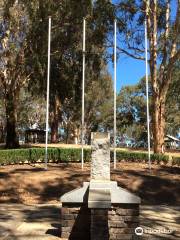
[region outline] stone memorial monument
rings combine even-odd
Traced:
[[[110,135],[107,133],[92,133],[91,136],[92,153],[91,170],[91,177],[90,182],[84,182],[83,187],[64,194],[61,198],[62,205],[61,214],[61,237],[73,240],[97,240],[134,239],[135,235],[134,231],[139,222],[139,212],[140,198],[122,188],[117,186],[117,182],[110,180]]]

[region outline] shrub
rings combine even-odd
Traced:
[[[14,164],[27,162],[30,163],[40,162],[44,162],[45,156],[45,149],[43,148],[29,148],[27,149],[20,149],[0,150],[0,165],[9,164]],[[81,160],[81,149],[73,148],[48,148],[48,160],[50,160],[53,162],[80,162]],[[89,149],[84,149],[84,161],[86,162],[90,161],[91,155],[91,150]]]
[[[20,149],[0,150],[0,165],[7,164],[14,164],[27,162],[30,163],[40,162],[44,162],[45,154],[45,149],[43,148],[28,148],[26,149]],[[80,162],[81,160],[81,149],[75,148],[48,148],[48,160],[52,162]],[[148,155],[147,153],[137,152],[121,151],[117,151],[116,155],[117,157],[117,162],[120,161],[124,160],[130,162],[140,162],[144,161],[147,162],[148,160]],[[166,164],[168,162],[169,158],[169,157],[165,155],[155,154],[151,154],[151,161],[152,163],[156,161],[158,163],[162,162]],[[89,162],[91,159],[91,149],[84,149],[84,162]],[[180,162],[180,158],[173,158],[173,164],[178,166]],[[113,151],[111,151],[111,160],[113,160]]]
[[[172,157],[172,166],[176,165],[179,166],[180,166],[180,157]]]
[[[148,162],[148,153],[137,152],[121,151],[117,151],[116,154],[117,161],[121,161],[124,160],[129,162],[130,161],[137,162],[141,162],[143,161]],[[151,154],[151,161],[153,164],[156,160],[157,163],[164,162],[166,165],[169,160],[169,156],[160,154]],[[111,152],[111,159],[113,159],[113,152]]]
[[[157,163],[164,162],[162,163],[167,164],[169,161],[169,156],[161,154],[151,154],[151,158],[152,162],[158,161],[157,162]]]
[[[23,163],[28,160],[29,154],[29,150],[27,149],[15,149],[11,150],[1,150],[0,153],[0,164],[8,164]]]

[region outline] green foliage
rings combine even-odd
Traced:
[[[19,102],[17,108],[18,113],[19,113],[17,117],[17,124],[22,128],[26,128],[30,127],[35,123],[37,123],[39,127],[43,129],[45,127],[46,111],[46,106],[45,108],[46,103],[43,98],[43,97],[38,95],[36,96],[32,96],[28,90],[27,87],[25,87],[21,89],[20,93]]]
[[[31,148],[27,149],[21,149],[5,150],[1,150],[0,153],[0,165],[13,164],[25,163],[29,163],[44,162],[45,150],[44,148]],[[53,162],[55,163],[60,162],[64,163],[65,162],[80,162],[81,160],[81,149],[73,148],[49,148],[48,151],[48,156],[49,162]],[[121,161],[124,160],[130,162],[141,162],[143,161],[148,162],[148,155],[147,153],[137,152],[121,151],[117,151],[117,161]],[[169,158],[169,157],[165,155],[155,154],[151,154],[151,159],[152,163],[158,163],[162,162],[167,165]],[[84,149],[84,161],[88,163],[91,159],[91,149]],[[178,158],[173,160],[173,165],[177,164],[177,162],[179,163],[180,158]],[[113,153],[111,150],[111,160],[113,160]]]
[[[145,78],[144,76],[137,84],[130,86],[123,87],[120,92],[117,98],[117,107],[118,111],[117,116],[117,126],[120,133],[126,133],[130,137],[134,138],[136,140],[142,140],[142,133],[147,130],[146,119],[146,87]],[[174,71],[172,75],[172,81],[168,90],[166,102],[166,110],[165,114],[166,122],[166,129],[165,133],[168,134],[175,135],[179,132],[180,126],[180,72],[179,70],[180,62],[178,62]],[[153,112],[152,101],[152,91],[151,80],[149,83],[149,97],[150,119],[150,123],[151,137],[152,135],[152,123],[151,125]],[[113,122],[113,115],[112,113],[111,121]]]
[[[180,166],[180,157],[173,157],[172,160],[172,166],[177,165],[175,166]]]
[[[134,122],[142,124],[143,123],[146,121],[146,103],[144,95],[141,88],[139,86],[139,82],[138,84],[131,86],[127,86],[122,88],[118,96],[117,101],[117,110],[118,114],[117,118],[119,127],[127,126],[133,124]]]
[[[180,129],[180,69],[180,61],[178,61],[175,69],[172,75],[172,81],[169,88],[166,101],[166,133],[168,134],[175,135],[179,133]]]
[[[31,148],[27,149],[22,149],[2,150],[0,152],[0,165],[12,164],[25,163],[29,163],[44,162],[45,154],[45,149],[43,148]],[[80,162],[81,158],[81,149],[73,148],[48,148],[48,157],[49,161],[54,162]],[[85,162],[90,161],[90,157],[91,151],[85,148],[84,153],[84,160]]]
[[[3,117],[6,118],[6,148],[14,148],[19,146],[16,126],[17,120],[17,108],[20,90],[28,80],[28,76],[26,74],[25,53],[27,45],[26,37],[27,31],[26,11],[24,7],[21,3],[17,1],[8,0],[6,1],[2,1],[1,5],[2,9],[1,8],[0,29],[0,47],[1,51],[0,64],[0,90],[3,97],[6,116]]]
[[[133,138],[136,141],[142,141],[142,140],[146,141],[147,139],[145,132],[147,131],[146,120],[146,101],[144,89],[145,87],[145,83],[144,79],[141,79],[137,84],[130,86],[123,87],[117,97],[117,124],[118,132],[121,134],[125,134],[129,137]],[[145,135],[145,140],[144,138]]]
[[[51,74],[50,95],[50,126],[52,128],[60,123],[63,127],[67,135],[71,133],[80,126],[81,113],[82,71],[82,31],[83,17],[86,17],[86,86],[85,90],[86,106],[85,121],[88,132],[97,127],[100,121],[97,115],[103,102],[106,102],[111,92],[112,86],[112,80],[107,72],[104,73],[107,63],[107,48],[104,46],[106,42],[106,38],[112,26],[113,12],[112,4],[108,1],[104,0],[94,2],[81,0],[77,2],[72,0],[62,0],[60,4],[58,1],[46,0],[42,1],[36,0],[30,1],[23,1],[27,9],[28,15],[29,30],[27,38],[28,40],[26,55],[26,62],[31,73],[30,77],[29,86],[30,91],[34,94],[46,95],[46,79],[47,57],[47,42],[48,16],[52,15],[51,62]]]
[[[0,153],[0,162],[1,166],[3,164],[10,164],[23,163],[28,160],[29,153],[29,149],[13,149],[11,150],[1,150]]]
[[[121,151],[117,151],[116,153],[117,161],[120,161],[124,160],[126,161],[141,162],[143,161],[148,162],[148,155],[147,153],[137,152]],[[151,162],[154,163],[160,163],[161,161],[165,164],[167,164],[169,160],[169,156],[160,154],[151,154]],[[111,159],[113,156],[113,152],[111,152]]]

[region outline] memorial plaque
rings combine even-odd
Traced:
[[[104,180],[110,181],[110,134],[108,133],[102,133],[94,132],[92,133],[91,134],[91,139],[92,153],[91,172],[91,180],[105,181]]]

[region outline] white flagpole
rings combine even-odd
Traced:
[[[82,133],[81,132],[82,137],[81,140],[82,144],[81,161],[81,166],[83,170],[84,164],[84,96],[85,80],[85,39],[86,35],[85,37],[86,25],[86,21],[84,17],[83,22],[83,62],[82,79],[82,131],[81,129]]]
[[[48,36],[48,60],[47,77],[47,87],[46,104],[46,131],[45,148],[45,169],[47,169],[48,155],[48,131],[49,115],[49,87],[50,83],[49,85],[50,75],[50,52],[51,36],[51,17],[49,17],[49,21]]]
[[[116,169],[116,91],[117,93],[116,88],[116,19],[114,22],[114,169]]]
[[[148,54],[147,47],[148,49],[147,42],[147,23],[145,18],[145,51],[146,67],[146,102],[147,118],[147,129],[148,137],[147,135],[148,145],[148,161],[150,171],[151,169],[151,161],[150,144],[150,127],[149,110],[149,97],[148,88],[149,90],[148,83]]]

